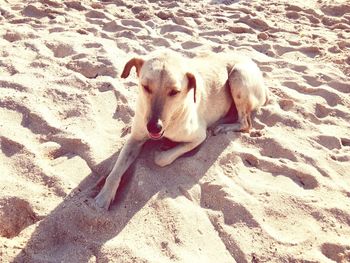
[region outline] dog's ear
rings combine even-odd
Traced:
[[[129,76],[131,68],[135,66],[137,75],[139,77],[140,72],[142,65],[143,67],[144,61],[144,60],[140,58],[134,58],[130,60],[125,64],[123,71],[121,75],[121,78],[127,78]]]
[[[194,91],[194,101],[196,104],[196,80],[195,76],[191,73],[186,73],[186,76],[188,80],[188,90],[192,89],[193,87]]]

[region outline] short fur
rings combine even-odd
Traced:
[[[225,116],[234,102],[238,115],[238,123],[220,124],[213,128],[213,134],[230,131],[247,132],[252,127],[251,118],[251,112],[257,109],[266,103],[268,99],[268,91],[264,84],[262,74],[258,67],[250,58],[234,53],[208,54],[189,59],[171,51],[152,53],[148,59],[136,58],[131,59],[125,66],[121,78],[127,78],[132,68],[135,67],[139,81],[139,94],[135,114],[132,125],[131,133],[102,189],[95,199],[98,206],[108,209],[114,198],[122,176],[126,170],[138,155],[144,142],[150,138],[147,125],[151,120],[155,120],[162,124],[162,136],[180,143],[176,146],[163,152],[155,152],[155,163],[160,166],[165,166],[170,164],[180,156],[198,146],[206,139],[207,129]]]

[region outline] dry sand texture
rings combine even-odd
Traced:
[[[350,262],[350,78],[350,1],[221,1],[156,1],[152,0],[78,1],[35,1],[1,0],[0,5],[0,188],[0,262],[11,262],[263,262]],[[111,211],[105,212],[93,206],[88,189],[98,178],[109,166],[109,157],[123,145],[131,123],[136,92],[136,74],[125,81],[118,78],[126,61],[135,55],[145,54],[161,47],[167,47],[191,56],[199,50],[238,50],[252,57],[261,67],[272,94],[271,103],[256,113],[251,134],[230,133],[208,138],[199,151],[162,169],[153,165],[153,151],[159,144],[152,142],[147,144],[139,159],[129,171]]]

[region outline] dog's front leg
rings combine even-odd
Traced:
[[[138,155],[145,141],[143,140],[137,140],[131,136],[122,149],[114,166],[111,172],[106,179],[105,183],[99,194],[95,197],[95,201],[98,206],[102,208],[108,209],[111,203],[114,199],[115,195],[121,180],[123,174],[128,168]]]
[[[202,132],[190,142],[185,142],[181,143],[173,148],[169,150],[164,151],[156,152],[155,157],[155,163],[160,166],[163,167],[170,164],[182,155],[190,151],[201,144],[206,138],[206,130]]]

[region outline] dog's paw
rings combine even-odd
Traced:
[[[225,126],[219,125],[215,127],[211,130],[213,136],[219,135],[220,134],[227,133],[227,130]]]
[[[95,202],[97,206],[106,210],[108,210],[110,205],[113,200],[114,196],[114,194],[111,195],[109,192],[104,190],[104,187],[100,192],[95,198]]]
[[[225,134],[231,132],[249,132],[249,127],[242,126],[240,123],[233,123],[231,124],[220,124],[213,128],[212,134],[215,136],[216,135],[221,134]]]
[[[167,165],[171,164],[173,160],[171,160],[169,159],[167,153],[166,155],[166,151],[159,151],[155,152],[154,160],[155,164],[161,167],[167,166]]]

